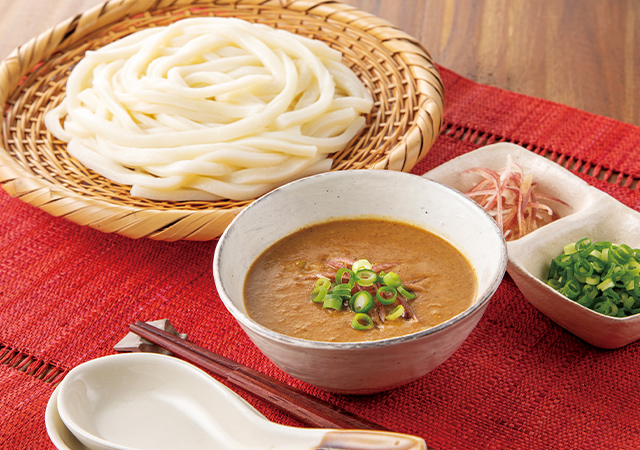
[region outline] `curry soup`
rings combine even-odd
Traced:
[[[303,228],[277,242],[258,257],[249,270],[244,285],[244,300],[248,315],[263,326],[283,334],[303,339],[336,342],[352,342],[377,340],[409,334],[437,325],[457,315],[469,307],[475,300],[477,289],[476,274],[467,259],[455,248],[441,237],[420,228],[404,223],[375,219],[347,219],[327,222]],[[336,272],[341,265],[350,268],[353,261],[363,259],[370,261],[375,272],[397,273],[409,295],[414,294],[415,298],[409,300],[399,294],[391,305],[383,305],[378,302],[366,314],[371,318],[372,328],[357,331],[352,325],[355,314],[350,308],[347,296],[340,311],[324,307],[322,303],[313,303],[311,295],[317,280],[326,276],[334,285]],[[391,320],[385,319],[399,303],[406,306],[403,316]],[[376,284],[364,288],[356,284],[352,291],[368,290],[375,300]]]

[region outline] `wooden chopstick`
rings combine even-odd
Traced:
[[[140,321],[129,326],[132,332],[145,339],[171,352],[175,355],[210,372],[234,385],[251,393],[284,411],[311,427],[327,428],[362,429],[368,430],[391,431],[376,423],[317,398],[307,393],[252,369],[164,331],[146,323]]]

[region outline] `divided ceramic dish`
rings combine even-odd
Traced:
[[[507,242],[509,260],[507,271],[528,301],[549,318],[583,340],[597,347],[611,349],[622,347],[640,338],[640,315],[623,318],[609,317],[588,309],[560,294],[545,284],[551,259],[562,253],[564,245],[587,236],[594,242],[604,240],[619,244],[626,244],[634,248],[640,247],[640,213],[627,207],[607,194],[595,188],[556,163],[514,144],[499,143],[483,147],[447,162],[427,173],[423,176],[442,183],[466,193],[479,180],[479,176],[463,172],[474,167],[483,167],[495,170],[505,167],[508,155],[528,173],[532,174],[534,182],[538,185],[537,191],[564,201],[568,206],[548,203],[560,218],[517,240]]]
[[[424,440],[415,436],[383,431],[300,428],[282,425],[270,421],[238,395],[192,364],[171,356],[152,353],[124,353],[99,358],[83,363],[69,372],[54,392],[48,405],[45,419],[52,442],[61,450],[130,450],[187,448],[191,450],[217,448],[256,450],[263,449],[332,449],[347,448],[365,450],[376,450],[393,447],[399,450],[427,450]]]

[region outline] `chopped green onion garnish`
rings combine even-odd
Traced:
[[[355,273],[356,283],[360,285],[365,287],[370,286],[377,282],[377,277],[378,279],[377,273],[370,269],[361,269]]]
[[[324,277],[320,278],[316,281],[314,286],[314,290],[321,287],[325,288],[327,291],[331,287],[331,283],[329,279]]]
[[[323,308],[330,308],[336,310],[341,310],[343,301],[343,299],[338,296],[334,294],[327,294],[324,299],[323,304]]]
[[[589,238],[583,238],[574,243],[563,245],[563,252],[550,262],[547,284],[567,297],[584,306],[600,313],[616,317],[623,317],[640,313],[640,251],[625,244],[614,244],[609,241],[592,242]]]
[[[361,259],[357,261],[352,265],[352,271],[356,273],[360,270],[363,269],[367,269],[371,270],[372,269],[372,265],[368,260],[364,259]]]
[[[600,291],[604,291],[615,286],[615,284],[612,279],[613,278],[607,278],[599,284],[598,283],[597,287]]]
[[[571,254],[564,254],[560,255],[555,259],[557,264],[560,268],[564,268],[568,266],[572,262],[572,258]]]
[[[633,307],[635,303],[635,299],[632,296],[628,295],[625,297],[624,297],[622,301],[623,307],[626,311],[630,311]]]
[[[385,306],[394,305],[400,293],[406,300],[413,300],[417,296],[403,285],[400,276],[393,272],[386,273],[382,271],[376,273],[367,259],[360,259],[353,264],[351,269],[344,267],[337,270],[335,276],[335,284],[327,277],[320,277],[314,284],[311,294],[311,300],[316,303],[322,303],[323,307],[339,311],[348,304],[349,309],[355,313],[352,323],[352,327],[358,330],[365,330],[373,327],[373,319],[367,313],[375,307],[378,301],[376,314],[385,315]],[[589,295],[591,291],[583,292],[577,280],[583,280],[594,271],[588,263],[573,261],[570,256],[564,267],[550,272],[550,274],[562,270],[562,284],[558,283],[558,287],[585,301],[590,299]],[[636,290],[640,293],[640,263],[637,268],[637,281],[631,276],[616,278],[614,282],[622,283],[631,291]],[[388,320],[394,320],[406,314],[407,303],[393,307],[384,317]],[[640,300],[636,304],[635,299],[639,296],[635,295],[633,302],[627,301],[625,311],[640,310]],[[372,287],[376,289],[375,295],[360,287]],[[551,285],[556,282],[550,281]],[[357,292],[353,293],[355,287]],[[594,289],[594,286],[587,286]]]
[[[347,268],[341,268],[337,271],[335,279],[337,284],[341,284],[345,283],[344,278],[345,273],[349,276],[349,280],[347,282],[352,288],[355,284],[355,275],[353,271]]]
[[[319,288],[314,289],[311,294],[311,300],[315,303],[319,303],[323,302],[325,297],[327,294],[327,289],[323,287],[319,287]]]
[[[360,313],[355,314],[351,323],[352,328],[359,330],[367,330],[373,327],[373,320],[368,314]]]
[[[593,254],[593,253],[586,257],[586,259],[591,265],[596,273],[602,273],[607,265],[600,258],[600,256],[597,256]],[[600,255],[599,251],[597,255]]]
[[[592,275],[594,271],[593,266],[585,259],[580,259],[574,263],[574,273],[586,278]]]
[[[400,285],[401,283],[400,277],[395,273],[393,272],[389,272],[383,276],[383,283],[387,286],[394,287],[394,288]]]
[[[397,287],[398,294],[399,293],[404,297],[409,300],[413,300],[416,296],[415,294],[402,285],[401,285]]]
[[[389,313],[386,317],[386,319],[392,321],[400,317],[404,314],[404,308],[402,305],[398,305],[391,311]]]
[[[585,257],[592,252],[595,248],[595,244],[588,238],[582,238],[575,243],[575,251],[577,251],[581,256]]]
[[[349,303],[351,310],[355,313],[365,313],[369,311],[374,305],[374,300],[372,296],[369,292],[365,291],[361,291],[354,294],[351,298]]]
[[[376,298],[381,304],[385,305],[389,305],[394,303],[396,299],[397,295],[397,291],[394,287],[388,286],[381,286],[376,293]]]
[[[561,290],[563,294],[571,299],[575,299],[581,291],[581,287],[579,283],[575,280],[569,280],[564,286]]]
[[[337,295],[345,299],[347,299],[351,298],[351,292],[352,286],[349,284],[339,284],[335,286],[334,287],[332,291],[332,292]]]
[[[551,287],[556,290],[560,290],[560,287],[561,289],[563,285],[562,284],[559,280],[555,279],[552,278],[547,281],[547,284]]]

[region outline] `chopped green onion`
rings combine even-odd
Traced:
[[[595,298],[598,294],[598,289],[593,285],[584,285],[582,289],[582,293],[586,295],[591,299],[595,299]]]
[[[355,315],[352,322],[352,327],[358,330],[365,330],[373,327],[373,320],[367,313],[376,306],[376,299],[378,303],[378,310],[375,314],[385,314],[385,306],[394,305],[400,293],[406,300],[413,300],[417,296],[403,285],[400,276],[393,272],[386,273],[382,271],[376,274],[371,263],[365,259],[360,259],[353,264],[351,269],[344,267],[337,269],[335,276],[335,284],[327,277],[322,277],[315,281],[311,294],[311,300],[315,303],[322,303],[323,307],[340,311],[347,306]],[[556,271],[549,273],[561,272],[562,284],[558,283],[560,287],[567,290],[572,296],[580,294],[580,298],[589,299],[588,293],[580,292],[575,278],[585,280],[580,274],[589,274],[594,271],[589,264],[582,262],[575,262],[570,258],[563,268],[558,267]],[[394,320],[405,315],[407,304],[391,306],[391,310],[384,317],[389,320]],[[638,284],[632,277],[620,278],[620,283],[624,282],[624,286],[630,292],[635,290],[640,291],[640,263],[638,268]],[[626,294],[625,300],[629,297],[634,301],[628,300],[626,310],[640,309],[640,301],[635,302],[639,295]],[[375,295],[358,287],[356,293],[352,294],[356,283],[360,286],[366,287],[375,286],[376,290]],[[574,275],[574,265],[578,274]]]
[[[323,304],[323,308],[328,308],[336,310],[341,310],[343,301],[343,299],[338,296],[334,294],[327,294],[324,299]]]
[[[633,293],[636,297],[640,297],[640,277],[635,277],[633,282],[634,284],[633,289]]]
[[[612,279],[613,278],[607,278],[599,284],[598,283],[597,287],[600,291],[604,291],[615,286],[615,284]]]
[[[378,281],[379,283],[383,283],[383,280],[386,275],[387,275],[386,272],[382,271],[378,273]]]
[[[321,277],[315,282],[314,286],[314,290],[321,287],[326,288],[324,289],[329,290],[331,286],[331,283],[329,279],[325,277]]]
[[[415,294],[402,285],[401,285],[397,287],[398,294],[399,293],[404,297],[409,300],[413,300],[416,296]]]
[[[322,287],[321,287],[314,289],[311,294],[311,298],[312,302],[316,303],[320,303],[324,301],[324,299],[328,292],[326,288]]]
[[[373,297],[369,292],[365,291],[359,291],[352,296],[349,303],[351,310],[355,313],[365,313],[369,311],[374,305],[374,301]]]
[[[347,268],[339,268],[336,274],[335,280],[337,284],[343,284],[344,282],[344,276],[346,273],[349,277],[349,281],[346,283],[350,284],[351,288],[355,285],[355,275],[353,271]]]
[[[357,261],[352,265],[352,271],[356,273],[360,270],[362,269],[366,269],[370,270],[372,269],[372,265],[368,260],[364,259],[361,259]]]
[[[592,253],[586,257],[586,259],[591,265],[594,269],[594,271],[598,273],[602,273],[607,265],[600,258],[600,256],[597,256]]]
[[[555,259],[555,258],[551,260],[548,274],[547,278],[550,279],[554,279],[558,271],[558,265]]]
[[[592,252],[595,248],[595,244],[588,238],[582,238],[575,243],[575,251],[579,253],[581,257],[585,257]]]
[[[368,314],[362,313],[355,314],[351,323],[352,328],[359,330],[367,330],[373,327],[373,320]]]
[[[369,269],[361,269],[355,273],[356,283],[363,287],[370,286],[377,282],[378,275],[373,270]]]
[[[635,303],[635,299],[632,296],[628,295],[627,296],[623,298],[622,302],[624,310],[629,311],[632,309]]]
[[[585,259],[580,259],[574,263],[574,273],[582,277],[588,277],[592,275],[594,271],[593,266]]]
[[[332,292],[337,295],[345,299],[347,299],[351,298],[351,294],[352,286],[349,284],[339,284],[335,286],[334,287],[332,291]]]
[[[390,311],[388,315],[387,314],[386,319],[391,321],[395,320],[400,317],[404,314],[404,307],[401,305],[397,305],[394,309]]]
[[[557,264],[560,268],[564,268],[568,266],[572,262],[572,258],[571,254],[561,254],[555,259]]]
[[[557,279],[552,278],[547,281],[547,284],[555,290],[560,290],[562,287],[563,286],[561,282]]]
[[[620,302],[621,298],[621,297],[617,292],[612,289],[614,288],[607,288],[603,293],[603,295],[611,300],[611,301],[615,303]]]
[[[589,308],[591,307],[593,303],[593,299],[589,298],[590,297],[586,294],[585,294],[581,296],[575,301],[585,307]]]
[[[624,244],[616,247],[612,247],[610,252],[614,259],[617,263],[622,264],[628,262],[632,255],[632,251],[630,247]]]
[[[636,276],[640,275],[640,263],[634,259],[632,257],[625,265],[624,267],[627,272],[628,273],[634,275],[632,276]]]
[[[394,287],[388,286],[381,286],[376,293],[376,298],[381,304],[385,305],[389,305],[394,303],[396,299],[397,295],[397,291]]]
[[[575,299],[580,293],[581,291],[581,287],[579,283],[575,280],[570,280],[562,287],[561,292],[566,296],[571,299]]]
[[[400,279],[399,275],[393,272],[389,272],[383,276],[383,283],[387,286],[394,287],[394,288],[398,287],[401,283],[401,279]]]
[[[598,303],[594,306],[594,310],[603,314],[610,316],[617,316],[618,311],[618,307],[609,300],[607,300]]]
[[[587,238],[583,238],[573,243],[563,245],[563,253],[551,260],[546,284],[577,303],[600,313],[616,317],[623,317],[640,313],[640,251],[625,244],[614,244],[609,241],[594,242]]]

